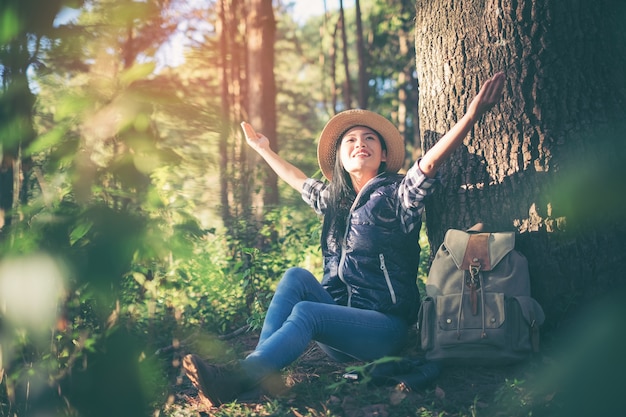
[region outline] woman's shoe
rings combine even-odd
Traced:
[[[252,389],[256,384],[247,377],[243,371],[236,365],[231,366],[227,365],[214,365],[206,363],[195,354],[187,354],[183,360],[183,367],[187,376],[199,391],[201,397],[205,397],[214,406],[219,406],[222,404],[234,401],[239,396],[243,393]]]

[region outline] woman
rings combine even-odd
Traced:
[[[318,162],[328,183],[308,178],[304,173],[271,150],[268,139],[261,134],[247,133],[247,141],[284,181],[303,194],[303,199],[319,214],[323,215],[322,248],[324,259],[324,276],[321,284],[308,270],[292,267],[283,276],[270,303],[257,346],[253,352],[226,373],[222,366],[206,364],[197,355],[187,355],[182,362],[187,374],[199,391],[215,405],[234,400],[244,392],[262,383],[299,357],[313,340],[331,357],[338,361],[358,360],[369,361],[398,353],[405,345],[409,327],[416,322],[419,305],[419,294],[416,282],[419,254],[418,238],[424,197],[430,194],[436,181],[437,169],[460,144],[478,118],[496,104],[502,96],[505,75],[499,72],[485,83],[460,121],[402,176],[397,174],[404,161],[403,139],[396,127],[380,115],[364,110],[349,110],[338,114],[329,121],[321,133],[318,146]]]

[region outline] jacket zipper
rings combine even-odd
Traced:
[[[379,255],[380,263],[380,268],[383,272],[391,297],[393,305],[394,303],[395,305],[397,300],[396,296],[395,291],[392,285],[387,268],[385,263],[384,254],[380,253]]]
[[[346,285],[348,296],[347,302],[347,306],[351,306],[352,291],[352,287],[347,282],[344,277],[343,272],[343,268],[345,261],[346,255],[346,251],[347,237],[350,227],[350,221],[352,213],[356,207],[362,194],[365,189],[369,188],[368,185],[371,185],[372,181],[370,181],[365,187],[360,190],[355,199],[348,213],[346,221],[346,226],[342,242],[340,259],[338,267],[338,276],[342,282]],[[394,302],[395,304],[395,297]]]
[[[358,199],[358,195],[350,210],[346,220],[346,226],[342,240],[341,251],[340,259],[338,269],[338,275],[341,281],[346,285],[348,297],[347,302],[347,306],[350,307],[351,305],[352,292],[352,288],[350,284],[348,284],[344,277],[343,268],[345,263],[346,255],[346,250],[347,238],[352,211],[354,208]]]

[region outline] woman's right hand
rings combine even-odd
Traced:
[[[246,136],[246,141],[254,150],[258,152],[269,148],[269,139],[263,135],[255,131],[250,124],[246,122],[242,122],[241,126],[244,132],[245,138]]]
[[[276,173],[281,178],[297,191],[301,192],[304,183],[307,178],[305,174],[296,167],[284,160],[270,148],[269,139],[265,136],[256,132],[248,122],[242,122],[241,126],[246,137],[246,141],[269,165]]]

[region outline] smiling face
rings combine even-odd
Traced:
[[[362,186],[367,180],[376,176],[382,162],[386,161],[386,152],[377,133],[368,127],[358,126],[350,129],[345,133],[341,140],[338,154],[344,169],[349,173],[353,180],[358,179]]]

